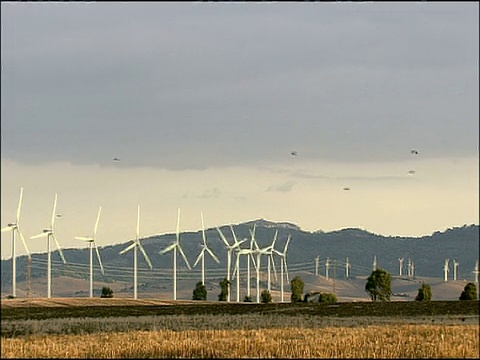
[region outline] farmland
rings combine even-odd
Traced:
[[[70,299],[18,299],[2,301],[2,358],[91,357],[99,358],[196,357],[280,357],[288,358],[323,357],[357,358],[368,357],[398,358],[403,357],[477,357],[479,350],[479,301],[396,302],[384,303],[359,302],[355,303],[339,303],[334,305],[298,303],[269,304],[139,300],[117,299]]]

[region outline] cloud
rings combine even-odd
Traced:
[[[206,189],[200,194],[195,194],[187,193],[182,196],[184,198],[201,198],[206,199],[219,198],[221,195],[221,191],[216,187],[210,189]]]
[[[288,192],[292,191],[293,186],[296,184],[294,181],[288,181],[286,182],[281,184],[275,185],[268,187],[266,191],[268,192],[272,191],[281,192]]]

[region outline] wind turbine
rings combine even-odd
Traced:
[[[260,277],[261,259],[261,255],[267,255],[271,257],[273,257],[272,255],[272,251],[274,244],[276,240],[277,231],[273,240],[272,244],[264,248],[259,248],[258,244],[254,240],[255,249],[252,250],[252,254],[256,254],[256,262],[254,262],[254,263],[256,270],[256,280],[257,290],[256,288],[257,296],[257,303],[261,302],[260,301],[260,283],[259,285]],[[270,269],[270,267],[269,266],[268,269],[268,273]],[[269,264],[270,266],[270,261]]]
[[[44,228],[42,233],[30,237],[30,239],[34,239],[38,238],[47,237],[47,298],[51,298],[51,243],[50,239],[53,238],[55,242],[60,255],[63,262],[65,265],[66,261],[63,252],[57,239],[54,232],[54,221],[56,217],[56,208],[58,196],[56,193],[55,195],[51,221],[50,228]]]
[[[234,240],[234,244],[230,245],[226,239],[224,235],[218,227],[216,228],[221,238],[224,242],[227,248],[227,281],[230,282],[230,275],[231,263],[232,255],[233,251],[241,245],[245,240],[243,240],[239,242],[238,241],[234,232],[232,225],[230,225],[230,227]],[[227,301],[230,302],[230,291],[229,289],[227,296]]]
[[[270,293],[271,289],[271,275],[270,268],[272,267],[274,271],[274,275],[276,280],[276,271],[275,264],[273,258],[273,253],[274,245],[277,239],[278,234],[278,230],[276,230],[272,243],[266,250],[265,254],[268,255],[267,274],[267,288]]]
[[[207,247],[205,231],[204,224],[203,214],[201,211],[202,230],[203,242],[202,246],[201,244],[202,249],[196,261],[193,266],[194,268],[200,260],[201,258],[202,264],[202,285],[206,284],[205,283],[205,261],[204,256],[205,258],[205,252],[208,252],[217,263],[219,263],[219,260],[211,250]]]
[[[177,219],[176,240],[175,242],[159,252],[160,254],[164,254],[172,250],[173,250],[173,267],[174,277],[173,281],[174,289],[173,299],[176,300],[176,268],[177,270],[176,261],[177,256],[176,254],[178,248],[178,250],[182,256],[189,270],[190,269],[191,271],[191,267],[186,256],[185,255],[179,243],[180,239],[179,222],[180,224],[180,207],[178,210]]]
[[[284,250],[283,252],[273,249],[273,253],[274,252],[281,257],[281,302],[284,302],[284,273],[283,271],[285,266],[287,284],[289,281],[288,270],[287,263],[286,259],[288,246],[291,240],[291,235],[288,235],[287,241],[285,245]]]
[[[140,249],[146,261],[151,269],[153,269],[151,262],[140,241],[139,235],[140,211],[140,207],[138,204],[137,220],[136,237],[133,241],[131,245],[130,245],[119,253],[121,255],[132,249],[134,250],[134,260],[133,258],[134,263],[133,267],[134,275],[134,299],[137,300],[137,248]]]
[[[27,253],[29,261],[31,260],[31,256],[23,235],[19,227],[19,224],[21,209],[23,194],[23,187],[21,187],[20,192],[20,197],[18,205],[17,212],[16,220],[14,223],[10,223],[5,227],[1,229],[1,232],[12,231],[12,252],[11,250],[12,256],[12,296],[16,298],[16,250],[15,233],[18,233]]]
[[[87,241],[89,245],[90,255],[90,292],[89,294],[91,299],[93,296],[93,246],[95,249],[97,257],[101,270],[102,276],[104,273],[104,269],[101,260],[98,248],[96,244],[95,239],[96,234],[100,218],[102,207],[100,206],[96,222],[94,228],[92,236],[79,236],[73,237],[77,240]]]

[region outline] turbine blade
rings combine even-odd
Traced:
[[[20,236],[22,242],[27,253],[29,259],[31,259],[31,255],[24,237],[23,234],[18,226],[17,225],[17,230]]]
[[[45,237],[49,235],[49,233],[48,232],[44,232],[39,234],[29,237],[31,238],[29,239],[35,239]]]
[[[234,240],[234,244],[237,244],[238,242],[237,238],[232,225],[230,225],[230,227]]]
[[[59,194],[55,194],[54,203],[54,205],[52,213],[51,226],[52,231],[53,229],[54,223],[56,210],[58,195]]]
[[[87,236],[76,236],[73,238],[77,240],[88,241],[94,241],[93,237]]]
[[[203,213],[201,212],[202,229],[203,242],[206,247],[206,236],[205,232],[204,223]]]
[[[23,187],[21,187],[20,194],[20,196],[17,211],[16,222],[18,225],[20,216],[21,210],[22,201],[23,195]]]
[[[1,232],[3,232],[8,231],[16,228],[16,226],[8,226],[3,228],[2,227]]]
[[[288,283],[289,281],[288,268],[287,264],[286,259],[287,258],[283,257],[284,265],[286,274],[287,282]]]
[[[148,256],[141,243],[140,242],[139,240],[138,242],[137,242],[141,251],[151,270],[153,269],[153,266]]]
[[[104,275],[104,270],[100,255],[98,248],[95,242],[93,242],[97,257],[97,259],[98,259],[101,270],[102,275]]]
[[[288,246],[291,240],[291,235],[289,235],[287,239],[286,246],[285,244],[284,253],[282,254],[286,255]]]
[[[101,214],[102,207],[100,206],[95,225],[93,235],[93,237],[95,237],[97,230]]]
[[[274,238],[271,245],[272,248],[272,250],[277,239],[278,234],[278,230],[276,230],[275,233]]]
[[[273,255],[271,255],[273,254],[269,255],[271,259],[271,266],[273,270],[274,274],[275,281],[276,279],[277,281],[277,276],[275,264]]]
[[[176,239],[177,243],[179,243],[180,233],[179,227],[180,221],[180,208],[178,208],[177,215],[177,222],[176,235]]]
[[[204,254],[205,248],[203,248],[196,260],[193,266],[193,267],[197,267],[196,266],[201,258],[205,255],[202,254]]]
[[[51,234],[55,242],[60,255],[64,264],[66,263],[66,260],[64,256],[63,252],[57,239],[54,233],[52,231],[52,234]]]
[[[140,205],[138,205],[137,218],[136,236],[137,240],[139,240],[140,234],[139,236],[140,232]]]
[[[230,244],[228,242],[220,229],[221,228],[216,227],[218,228],[216,228],[222,240],[223,240],[227,247],[230,247]]]
[[[118,253],[121,255],[132,249],[136,246],[136,243],[134,242],[132,242],[132,244],[128,246],[128,247]]]
[[[205,247],[205,248],[215,261],[218,263],[220,262],[216,255],[207,247]]]
[[[237,274],[237,269],[239,269],[239,261],[240,257],[239,254],[237,254],[235,264],[234,271],[232,275],[232,280],[236,278],[235,277]]]
[[[191,270],[191,267],[186,256],[185,255],[180,245],[178,244],[177,246],[179,251],[186,263],[188,268]]]
[[[174,249],[176,245],[176,243],[174,243],[170,245],[166,248],[160,251],[159,254],[164,254]]]

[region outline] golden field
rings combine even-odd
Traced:
[[[16,338],[1,338],[1,358],[8,358],[245,358],[424,358],[477,358],[480,352],[479,345],[479,325],[384,324],[355,327],[349,326],[314,328],[291,327],[243,330],[186,330],[182,331],[162,330],[118,332],[104,332],[82,335],[33,335]]]

